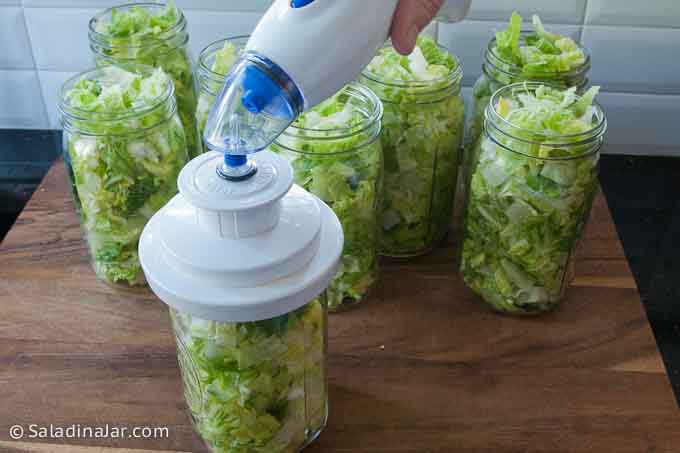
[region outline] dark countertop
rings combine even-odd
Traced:
[[[650,322],[676,395],[680,403],[680,303],[680,202],[680,158],[662,157],[637,157],[618,155],[603,155],[601,163],[600,179]],[[60,134],[55,131],[34,131],[0,130],[0,241],[2,239],[60,151]]]
[[[4,130],[0,129],[0,241],[1,241],[32,194],[61,150],[60,135],[59,131],[42,131]]]
[[[680,158],[670,157],[640,157],[605,155],[602,160],[600,179],[628,260],[633,273],[653,331],[666,366],[676,397],[680,403],[680,198]]]

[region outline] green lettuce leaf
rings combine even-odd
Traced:
[[[513,12],[507,29],[496,33],[496,49],[499,55],[509,62],[521,63],[520,49],[519,45],[522,22],[522,18],[517,12]]]

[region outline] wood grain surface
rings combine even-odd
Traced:
[[[555,312],[536,318],[520,319],[489,313],[462,284],[456,273],[456,243],[452,238],[430,255],[409,261],[385,260],[376,290],[362,307],[330,317],[330,424],[309,452],[415,453],[444,452],[680,452],[680,418],[665,372],[604,198],[599,195],[576,266],[576,276],[564,302]],[[205,452],[200,439],[192,430],[184,404],[167,309],[145,290],[121,290],[96,281],[69,194],[63,162],[55,165],[0,248],[0,452],[134,453],[152,451]],[[169,437],[159,439],[10,439],[9,428],[14,425],[95,425],[168,427]]]

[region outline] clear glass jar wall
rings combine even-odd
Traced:
[[[199,94],[195,117],[198,134],[202,141],[203,131],[216,96],[224,82],[225,77],[240,55],[248,40],[249,36],[237,36],[231,38],[215,41],[202,50],[199,56],[197,74],[199,85]],[[203,144],[203,151],[208,151]]]
[[[297,452],[316,438],[325,426],[328,412],[326,375],[327,325],[326,303],[323,296],[290,313],[268,320],[241,323],[208,321],[170,308],[186,400],[196,428],[212,451],[218,453],[241,451],[268,453]]]
[[[565,117],[564,133],[555,135],[517,125],[509,110],[512,102],[538,92],[545,86],[539,83],[526,82],[507,86],[495,93],[486,111],[483,135],[474,148],[469,161],[460,269],[465,283],[496,311],[513,314],[537,314],[551,309],[559,303],[568,284],[570,260],[584,228],[598,187],[597,180],[599,153],[606,127],[604,113],[597,104],[587,106],[572,104],[573,109],[585,109],[583,114],[593,119],[582,128],[561,110],[555,108],[553,121]],[[536,104],[536,113],[530,107],[516,110],[517,115],[534,116],[538,121],[542,121],[542,106]]]
[[[484,112],[494,92],[507,85],[524,81],[535,81],[547,83],[563,89],[575,87],[582,91],[588,82],[587,74],[591,66],[590,56],[584,48],[579,48],[584,56],[584,61],[572,68],[562,71],[542,71],[535,68],[523,68],[514,63],[503,58],[498,52],[495,37],[488,44],[485,54],[485,60],[482,66],[482,73],[473,86],[472,101],[469,116],[466,137],[467,147],[473,146],[481,135],[484,119]],[[520,48],[526,44],[527,38],[535,35],[534,31],[524,31],[520,33],[519,42]]]
[[[197,100],[195,79],[192,69],[192,61],[188,48],[189,37],[185,15],[175,6],[150,3],[134,3],[111,8],[98,14],[91,19],[89,25],[89,43],[97,66],[137,63],[161,68],[173,78],[175,85],[175,95],[178,107],[178,113],[187,137],[188,154],[191,159],[200,153],[201,147],[195,124],[194,115]]]
[[[443,47],[432,43],[430,48],[425,48],[421,37],[418,44],[426,49],[420,52],[427,57],[447,58],[450,66],[438,65],[447,74],[424,81],[408,81],[391,79],[378,72],[379,65],[372,71],[372,64],[363,72],[360,80],[375,92],[384,104],[381,139],[384,157],[385,176],[380,243],[381,254],[390,256],[407,257],[425,253],[435,247],[445,236],[452,222],[452,218],[460,149],[462,142],[464,122],[464,105],[460,95],[460,84],[462,72],[459,62]],[[409,64],[406,56],[404,61],[396,59],[393,63]],[[393,52],[390,46],[382,51]],[[385,57],[385,66],[390,64]]]
[[[187,161],[186,141],[183,128],[177,114],[172,80],[161,71],[147,67],[127,65],[126,70],[110,67],[84,72],[67,81],[61,89],[59,104],[63,129],[63,145],[75,202],[89,247],[94,268],[99,278],[107,282],[134,285],[146,284],[139,262],[137,247],[139,237],[147,220],[177,192],[176,182],[178,174]],[[124,106],[125,95],[136,107]],[[114,87],[106,91],[105,86]]]
[[[320,198],[331,207],[342,223],[345,241],[339,269],[328,290],[329,310],[335,311],[355,304],[364,299],[377,279],[378,271],[378,239],[383,173],[382,152],[379,138],[382,107],[380,100],[367,88],[357,83],[351,83],[339,93],[303,115],[279,137],[271,149],[287,158],[293,167],[296,183]]]

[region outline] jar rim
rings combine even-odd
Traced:
[[[496,53],[496,44],[497,40],[495,36],[488,42],[485,54],[485,59],[483,67],[484,72],[487,76],[491,76],[486,69],[487,65],[491,66],[496,71],[504,74],[510,77],[516,77],[522,74],[522,68],[516,64],[504,59]],[[582,64],[570,69],[564,71],[532,72],[530,78],[544,79],[559,78],[563,78],[585,74],[591,67],[591,56],[589,50],[580,44],[576,43],[578,47],[584,54],[585,60]],[[520,33],[520,42],[524,42],[527,36],[535,32],[532,30],[522,30]],[[501,68],[497,62],[508,66],[506,68]]]
[[[68,120],[74,120],[84,122],[95,122],[102,123],[119,121],[141,116],[152,112],[160,108],[168,103],[168,101],[174,101],[174,84],[168,75],[168,77],[165,89],[160,95],[147,105],[135,107],[131,107],[129,111],[121,112],[96,112],[71,105],[68,101],[66,94],[78,82],[83,79],[88,78],[95,81],[97,77],[87,77],[98,75],[111,68],[111,66],[104,66],[104,67],[85,70],[71,77],[64,82],[60,88],[57,108],[62,120],[62,125]],[[150,75],[155,69],[149,66],[140,64],[124,64],[117,67],[141,75]],[[157,126],[157,123],[144,129],[149,129]],[[99,134],[89,134],[92,135],[101,135]]]
[[[596,100],[592,104],[596,110],[597,123],[590,129],[584,132],[573,134],[565,134],[546,136],[550,141],[543,141],[531,140],[519,137],[509,131],[526,131],[500,115],[497,110],[498,99],[519,88],[525,91],[534,91],[542,86],[557,88],[549,83],[525,81],[508,85],[499,89],[493,94],[485,111],[485,127],[486,135],[496,144],[514,153],[537,160],[552,161],[565,161],[583,158],[598,152],[602,144],[602,138],[607,128],[606,116],[601,105]],[[581,153],[569,156],[541,157],[525,153],[512,149],[496,140],[489,131],[490,128],[499,133],[513,140],[528,144],[558,148],[562,147],[585,146],[591,144],[596,145]],[[552,141],[556,139],[562,141]]]
[[[133,48],[140,48],[147,47],[148,44],[133,45],[129,44],[111,44],[111,37],[117,40],[128,41],[134,37],[114,37],[111,35],[97,31],[96,27],[105,17],[109,17],[114,10],[128,10],[134,7],[141,7],[145,9],[158,11],[167,8],[166,4],[146,2],[137,2],[135,3],[128,3],[108,8],[94,15],[90,20],[88,24],[89,29],[88,34],[90,41],[108,49]],[[169,28],[158,35],[153,37],[148,37],[148,41],[152,41],[160,43],[169,41],[186,28],[186,19],[183,12],[179,7],[175,7],[178,14],[177,21]],[[182,45],[188,41],[188,36],[183,43],[178,44],[178,46]]]
[[[425,81],[416,80],[412,81],[403,81],[392,79],[386,79],[370,71],[368,65],[361,73],[361,75],[372,82],[391,87],[404,89],[409,88],[419,88],[424,89],[436,86],[438,87],[431,91],[432,93],[445,90],[452,85],[460,82],[463,76],[461,63],[459,58],[446,47],[436,42],[437,47],[451,56],[456,61],[456,68],[452,70],[444,77],[436,79]],[[392,44],[388,43],[380,49],[383,50],[392,48]],[[437,86],[442,83],[446,83],[443,87]]]
[[[250,37],[250,35],[237,35],[213,41],[202,49],[199,54],[198,61],[199,69],[209,75],[214,77],[216,79],[222,79],[227,75],[214,71],[208,64],[207,59],[213,56],[217,52],[222,49],[226,42],[231,42],[238,46],[240,43],[239,41],[247,41]],[[242,47],[246,47],[244,42]]]
[[[358,124],[330,129],[307,128],[296,126],[294,123],[281,134],[291,138],[305,138],[317,141],[334,141],[346,139],[353,137],[371,130],[372,127],[376,130],[370,135],[368,139],[355,147],[351,149],[328,153],[323,153],[304,151],[292,148],[279,142],[279,140],[275,141],[275,145],[296,153],[311,155],[320,155],[329,156],[350,153],[371,144],[379,138],[383,113],[383,107],[382,103],[375,93],[364,85],[358,82],[352,82],[342,89],[351,96],[362,99],[364,104],[368,106],[368,115]],[[312,134],[310,135],[301,135],[299,134]]]

